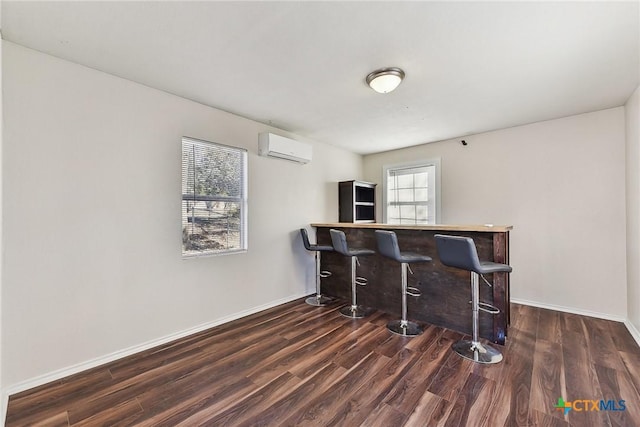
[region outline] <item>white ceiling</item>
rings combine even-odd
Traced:
[[[618,2],[148,2],[2,2],[2,33],[4,39],[295,133],[364,154],[387,150],[623,105],[640,81],[640,14],[638,1]],[[407,76],[395,93],[377,94],[363,82],[369,72],[384,66],[401,67]]]

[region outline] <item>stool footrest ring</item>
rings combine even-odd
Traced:
[[[326,278],[332,275],[332,272],[328,271],[320,271],[319,276],[322,278]]]
[[[494,306],[486,303],[479,302],[478,305],[478,309],[481,311],[486,312],[492,314],[499,314],[500,310]]]
[[[355,283],[358,285],[362,286],[366,286],[368,282],[368,279],[363,277],[356,277],[355,279]]]
[[[421,296],[421,292],[418,288],[412,287],[407,287],[406,290],[406,294],[410,296],[417,297]]]

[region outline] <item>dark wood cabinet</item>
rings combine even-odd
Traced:
[[[339,222],[364,223],[374,223],[376,212],[375,190],[376,184],[357,180],[339,182]]]

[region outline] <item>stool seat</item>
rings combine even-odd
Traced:
[[[363,256],[374,255],[375,251],[369,249],[361,248],[348,248],[346,252],[341,252],[337,249],[336,251],[344,255],[349,256]]]
[[[410,263],[408,264],[423,262],[431,262],[432,258],[428,256],[416,253],[410,252],[401,252],[399,257],[395,260],[402,263]]]
[[[486,274],[498,272],[508,272],[508,273],[512,272],[512,267],[508,265],[504,264],[486,261],[480,261],[480,268],[476,272],[480,274]]]

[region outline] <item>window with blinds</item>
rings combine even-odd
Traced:
[[[385,222],[391,224],[419,225],[436,223],[437,203],[437,177],[438,173],[437,162],[428,162],[423,164],[416,164],[401,166],[385,167],[385,186],[384,190],[385,200]]]
[[[246,251],[247,247],[247,150],[194,139],[182,137],[182,252],[185,257],[193,256],[223,254]]]

